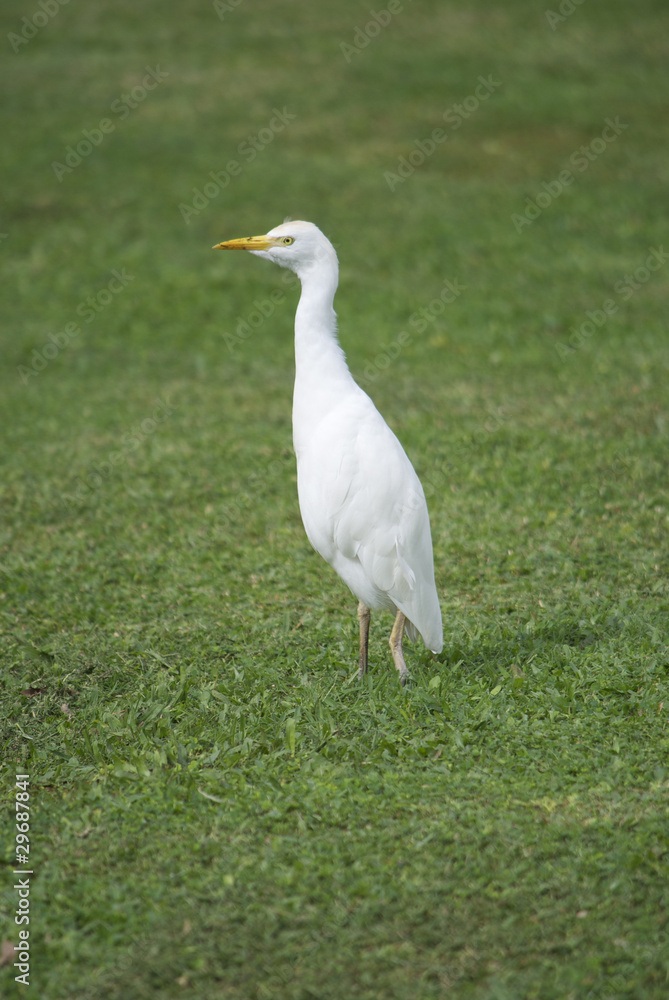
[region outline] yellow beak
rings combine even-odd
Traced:
[[[235,239],[222,242],[214,246],[213,249],[233,249],[256,250],[266,250],[277,244],[273,238],[266,236],[254,236]]]

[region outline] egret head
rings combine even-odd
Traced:
[[[337,267],[336,253],[331,243],[313,223],[302,221],[287,221],[276,227],[265,235],[230,240],[217,244],[213,249],[242,249],[292,270],[301,278],[320,265],[327,267]]]

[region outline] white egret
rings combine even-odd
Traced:
[[[338,283],[338,261],[333,245],[314,224],[302,221],[290,221],[278,226],[265,235],[231,240],[217,244],[213,249],[242,249],[295,272],[303,286],[295,317],[295,379],[293,403],[293,440],[297,461],[298,498],[306,534],[314,549],[334,568],[359,601],[358,614],[360,629],[359,676],[367,670],[370,609],[388,609],[396,614],[389,642],[402,685],[408,676],[402,645],[404,630],[412,641],[419,632],[428,648],[438,654],[443,645],[441,612],[435,583],[430,525],[424,491],[411,463],[398,440],[367,395],[353,380],[337,338],[333,302]]]

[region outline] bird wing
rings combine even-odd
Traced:
[[[432,545],[428,512],[422,486],[403,448],[368,396],[356,386],[357,392],[347,396],[311,433],[308,446],[298,458],[298,481],[300,505],[307,534],[317,551],[338,570],[348,584],[356,592],[342,565],[342,558],[359,563],[368,581],[379,594],[381,603],[399,608],[422,634],[429,649],[441,649],[441,616],[434,580]]]

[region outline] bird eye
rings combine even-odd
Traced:
[[[287,236],[287,237],[282,238],[282,244],[287,246],[293,244],[294,242],[294,238],[292,237]]]

